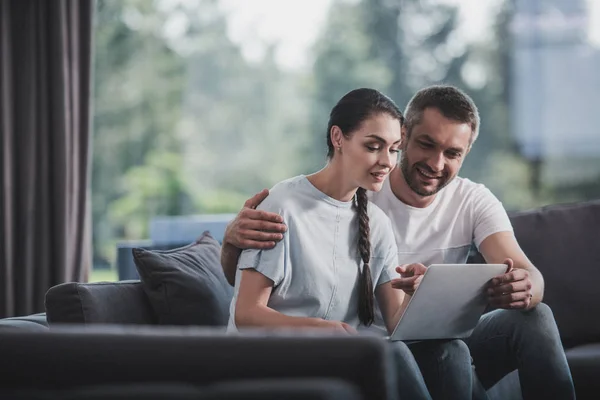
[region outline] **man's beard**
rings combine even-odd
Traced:
[[[411,170],[409,169],[408,160],[406,156],[402,153],[400,163],[400,168],[406,182],[412,191],[421,196],[426,197],[431,196],[437,193],[451,182],[454,177],[449,177],[445,174],[440,178],[438,180],[438,185],[432,190],[426,190],[419,185],[415,176],[411,174]],[[412,164],[412,170],[414,171],[415,175],[420,173],[416,169],[417,165],[422,169],[429,173],[434,174],[427,165],[421,164]]]

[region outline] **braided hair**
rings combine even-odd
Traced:
[[[359,312],[359,319],[364,325],[368,326],[374,322],[374,310],[373,287],[372,279],[369,266],[371,253],[370,234],[369,216],[367,211],[368,201],[366,190],[362,188],[358,188],[355,198],[354,207],[357,211],[358,215],[359,234],[358,237],[358,249],[363,265],[359,280],[360,284],[358,314]]]
[[[388,97],[374,89],[362,88],[351,91],[341,98],[331,111],[327,131],[328,159],[333,158],[334,148],[330,133],[333,126],[338,126],[344,135],[348,137],[359,128],[363,121],[374,115],[385,113],[399,120],[402,125],[404,119],[402,113],[395,103]],[[374,321],[374,307],[373,284],[369,265],[371,254],[370,229],[368,211],[368,198],[365,188],[358,188],[354,199],[353,208],[357,211],[359,232],[358,239],[358,251],[363,265],[359,278],[358,314],[361,323],[369,327]]]

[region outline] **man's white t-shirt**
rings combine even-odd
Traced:
[[[416,208],[405,204],[397,198],[391,190],[389,178],[385,181],[381,191],[369,194],[372,202],[384,211],[391,220],[397,244],[399,264],[421,263],[427,266],[436,263],[452,264],[466,262],[473,242],[479,248],[483,240],[494,233],[508,231],[513,233],[513,228],[506,212],[500,201],[484,185],[475,183],[465,178],[457,177],[437,194],[433,202],[425,208]]]

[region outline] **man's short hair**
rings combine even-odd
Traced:
[[[448,85],[433,85],[420,90],[415,94],[409,102],[404,113],[406,126],[408,135],[410,135],[413,128],[421,122],[424,111],[428,108],[436,108],[446,118],[462,123],[468,123],[471,127],[472,132],[469,147],[473,144],[479,133],[480,119],[478,110],[472,99],[465,93],[456,87]]]

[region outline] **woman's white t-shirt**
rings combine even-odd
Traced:
[[[273,288],[267,306],[288,316],[314,317],[345,322],[358,329],[358,284],[362,263],[358,249],[358,216],[351,202],[343,202],[333,199],[314,187],[306,177],[302,175],[280,182],[271,189],[269,195],[257,209],[279,213],[287,226],[287,231],[274,248],[267,250],[248,249],[243,251],[238,262],[234,295],[230,308],[229,331],[235,330],[235,306],[239,289],[241,270],[254,269],[273,281]],[[371,249],[370,269],[374,287],[387,282],[396,276],[397,256],[398,252],[390,219],[376,206],[369,202],[370,235]]]

